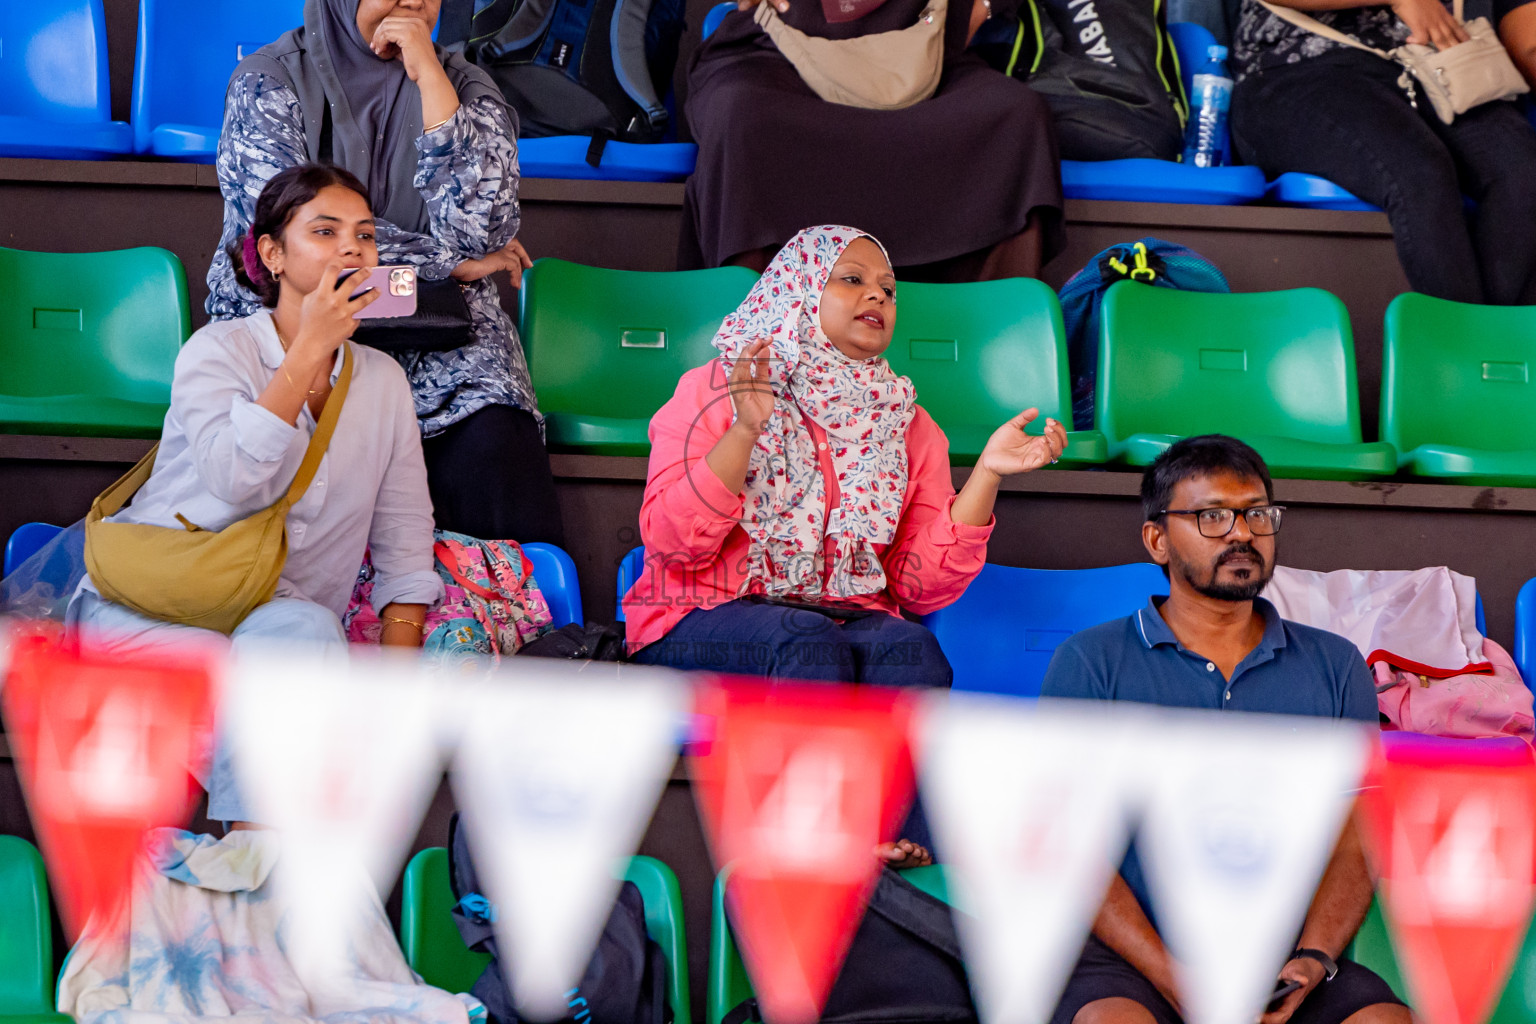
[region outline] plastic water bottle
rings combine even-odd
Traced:
[[[1219,166],[1229,161],[1228,115],[1234,84],[1226,68],[1227,47],[1212,44],[1207,50],[1207,58],[1192,77],[1191,109],[1187,127],[1183,160],[1187,164],[1202,167]]]

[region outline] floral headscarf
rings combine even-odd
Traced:
[[[895,375],[884,358],[853,360],[839,352],[821,328],[818,306],[834,266],[851,241],[868,234],[847,227],[823,226],[802,230],[778,253],[740,307],[724,321],[713,342],[728,376],[738,355],[758,338],[771,339],[776,406],[749,459],[742,524],[750,539],[749,563],[741,594],[758,588],[770,595],[837,599],[878,592],[886,588],[886,576],[873,546],[891,543],[896,531],[909,477],[905,435],[915,410],[915,390],[909,378]],[[807,417],[824,429],[840,493],[837,507],[828,509],[828,491]],[[835,541],[832,566],[823,580],[823,547],[827,536]]]

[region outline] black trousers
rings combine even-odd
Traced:
[[[484,407],[437,435],[422,439],[436,527],[482,539],[545,542],[565,546],[564,533],[548,455],[533,414],[504,404]]]
[[[1511,102],[1489,102],[1443,125],[1422,96],[1416,111],[1396,82],[1401,69],[1395,63],[1355,50],[1343,48],[1247,77],[1235,87],[1232,110],[1233,141],[1240,156],[1272,177],[1289,170],[1321,175],[1385,210],[1391,222],[1399,258],[1412,289],[1435,297],[1471,303],[1516,304],[1536,298],[1528,295],[1536,265],[1536,132]],[[1470,215],[1464,207],[1463,194],[1477,203]]]

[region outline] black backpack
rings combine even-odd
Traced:
[[[977,1019],[949,906],[903,879],[898,872],[884,868],[824,1009],[819,1024],[975,1024]],[[725,1013],[721,1024],[739,1024],[763,1020],[754,998]]]
[[[637,886],[626,880],[578,988],[568,995],[569,1014],[562,1020],[571,1024],[672,1024],[673,1016],[667,994],[667,961],[659,945],[647,936],[643,899]],[[450,882],[457,903],[453,913],[460,935],[470,949],[491,954],[492,959],[470,992],[487,1008],[489,1024],[516,1024],[519,1020],[499,967],[501,960],[492,924],[496,908],[482,895],[465,836],[456,813],[450,823]]]
[[[1130,158],[1176,159],[1181,153],[1188,106],[1172,41],[1167,31],[1166,0],[1025,0],[1018,24],[990,30],[977,49],[1002,72],[1025,81],[1046,100],[1057,129],[1062,158],[1091,161]]]
[[[598,146],[608,139],[630,142],[658,142],[667,132],[671,118],[663,99],[668,93],[684,25],[685,0],[447,0],[438,36],[445,46],[463,45],[465,56],[489,74],[518,113],[521,137],[580,134],[593,137]]]

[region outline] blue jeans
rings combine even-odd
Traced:
[[[684,670],[703,670],[758,677],[773,682],[796,680],[855,683],[907,688],[949,688],[952,680],[952,669],[932,633],[922,626],[881,612],[869,612],[844,623],[817,612],[739,599],[712,609],[693,610],[664,637],[635,653],[633,661]]]
[[[692,611],[664,637],[642,649],[631,658],[636,662],[685,670],[703,670],[758,677],[774,683],[792,681],[859,683],[891,687],[949,689],[953,671],[932,633],[922,626],[881,612],[871,612],[842,623],[818,612],[737,600],[712,609]],[[934,844],[920,798],[915,802],[899,835],[934,851]]]
[[[91,590],[81,589],[73,598],[66,617],[71,624],[94,633],[97,646],[104,651],[149,652],[204,645],[227,648],[237,657],[241,652],[275,648],[312,650],[316,656],[346,661],[347,641],[339,619],[332,611],[311,601],[295,598],[277,598],[258,607],[227,637],[214,631],[151,619],[105,599]],[[193,766],[193,773],[209,794],[207,817],[212,820],[228,822],[252,820],[252,813],[238,786],[223,722],[218,723],[219,735],[208,763]]]
[[[1237,85],[1232,102],[1232,138],[1237,153],[1272,177],[1288,170],[1320,175],[1387,211],[1403,271],[1414,290],[1440,298],[1469,303],[1516,304],[1530,300],[1536,267],[1536,134],[1513,103],[1491,102],[1458,116],[1450,126],[1440,122],[1422,96],[1416,111],[1396,83],[1401,67],[1373,55],[1342,48],[1248,77]],[[1478,204],[1470,216],[1463,206],[1463,193]]]

